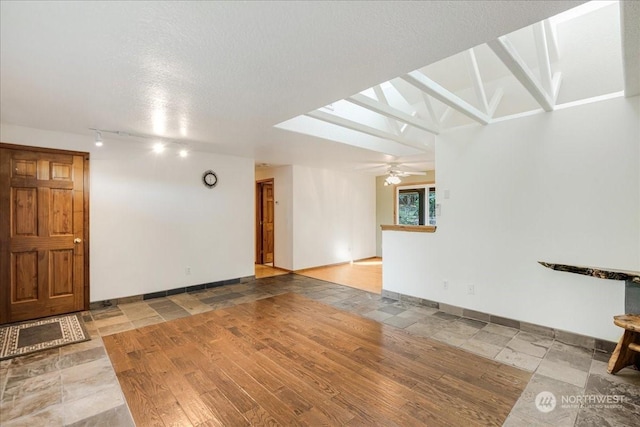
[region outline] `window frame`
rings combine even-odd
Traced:
[[[437,189],[435,181],[425,181],[423,182],[408,183],[404,184],[402,183],[394,185],[394,225],[400,225],[399,220],[399,208],[398,204],[400,192],[401,190],[424,189],[424,226],[433,226],[437,224],[429,224],[429,195],[431,188],[435,193]]]

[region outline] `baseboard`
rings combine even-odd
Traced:
[[[189,286],[170,289],[161,291],[138,295],[117,298],[92,302],[90,304],[90,310],[94,310],[118,305],[119,304],[133,303],[156,298],[165,297],[173,295],[198,291],[227,285],[243,283],[248,281],[255,280],[255,275],[243,277]]]
[[[489,322],[516,329],[549,337],[566,344],[606,353],[611,353],[615,348],[617,343],[592,337],[521,321],[507,318],[443,303],[402,294],[397,292],[382,290],[381,296],[387,298],[399,301],[405,301],[414,304],[435,308],[439,310],[450,314],[485,322]]]
[[[368,257],[356,260],[342,262],[312,267],[296,270],[293,271],[289,270],[291,272],[298,274],[306,272],[310,270],[314,270],[320,268],[332,267],[337,266],[349,264],[357,262],[361,262],[377,258],[381,258],[377,256],[370,256],[372,257]]]

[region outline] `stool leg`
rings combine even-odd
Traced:
[[[639,363],[637,358],[638,354],[628,348],[629,343],[636,343],[640,341],[640,334],[626,329],[624,333],[620,339],[608,363],[608,373],[614,374],[627,366]]]

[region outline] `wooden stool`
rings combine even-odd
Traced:
[[[640,315],[620,315],[614,317],[614,324],[626,330],[620,339],[608,363],[608,372],[614,374],[627,366],[634,365],[640,370]]]

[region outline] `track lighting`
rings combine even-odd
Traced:
[[[119,137],[129,138],[152,139],[156,141],[152,147],[154,153],[159,154],[164,152],[168,148],[174,147],[178,150],[177,152],[179,157],[184,158],[189,157],[189,147],[183,142],[179,142],[152,135],[134,133],[117,130],[109,130],[93,128],[88,128],[95,132],[95,144],[99,147],[103,146],[102,133],[108,133],[116,135]]]
[[[153,151],[158,154],[163,152],[165,149],[164,143],[158,142],[153,145]]]
[[[96,130],[95,141],[95,145],[98,147],[102,147],[103,145],[102,135],[100,131]]]

